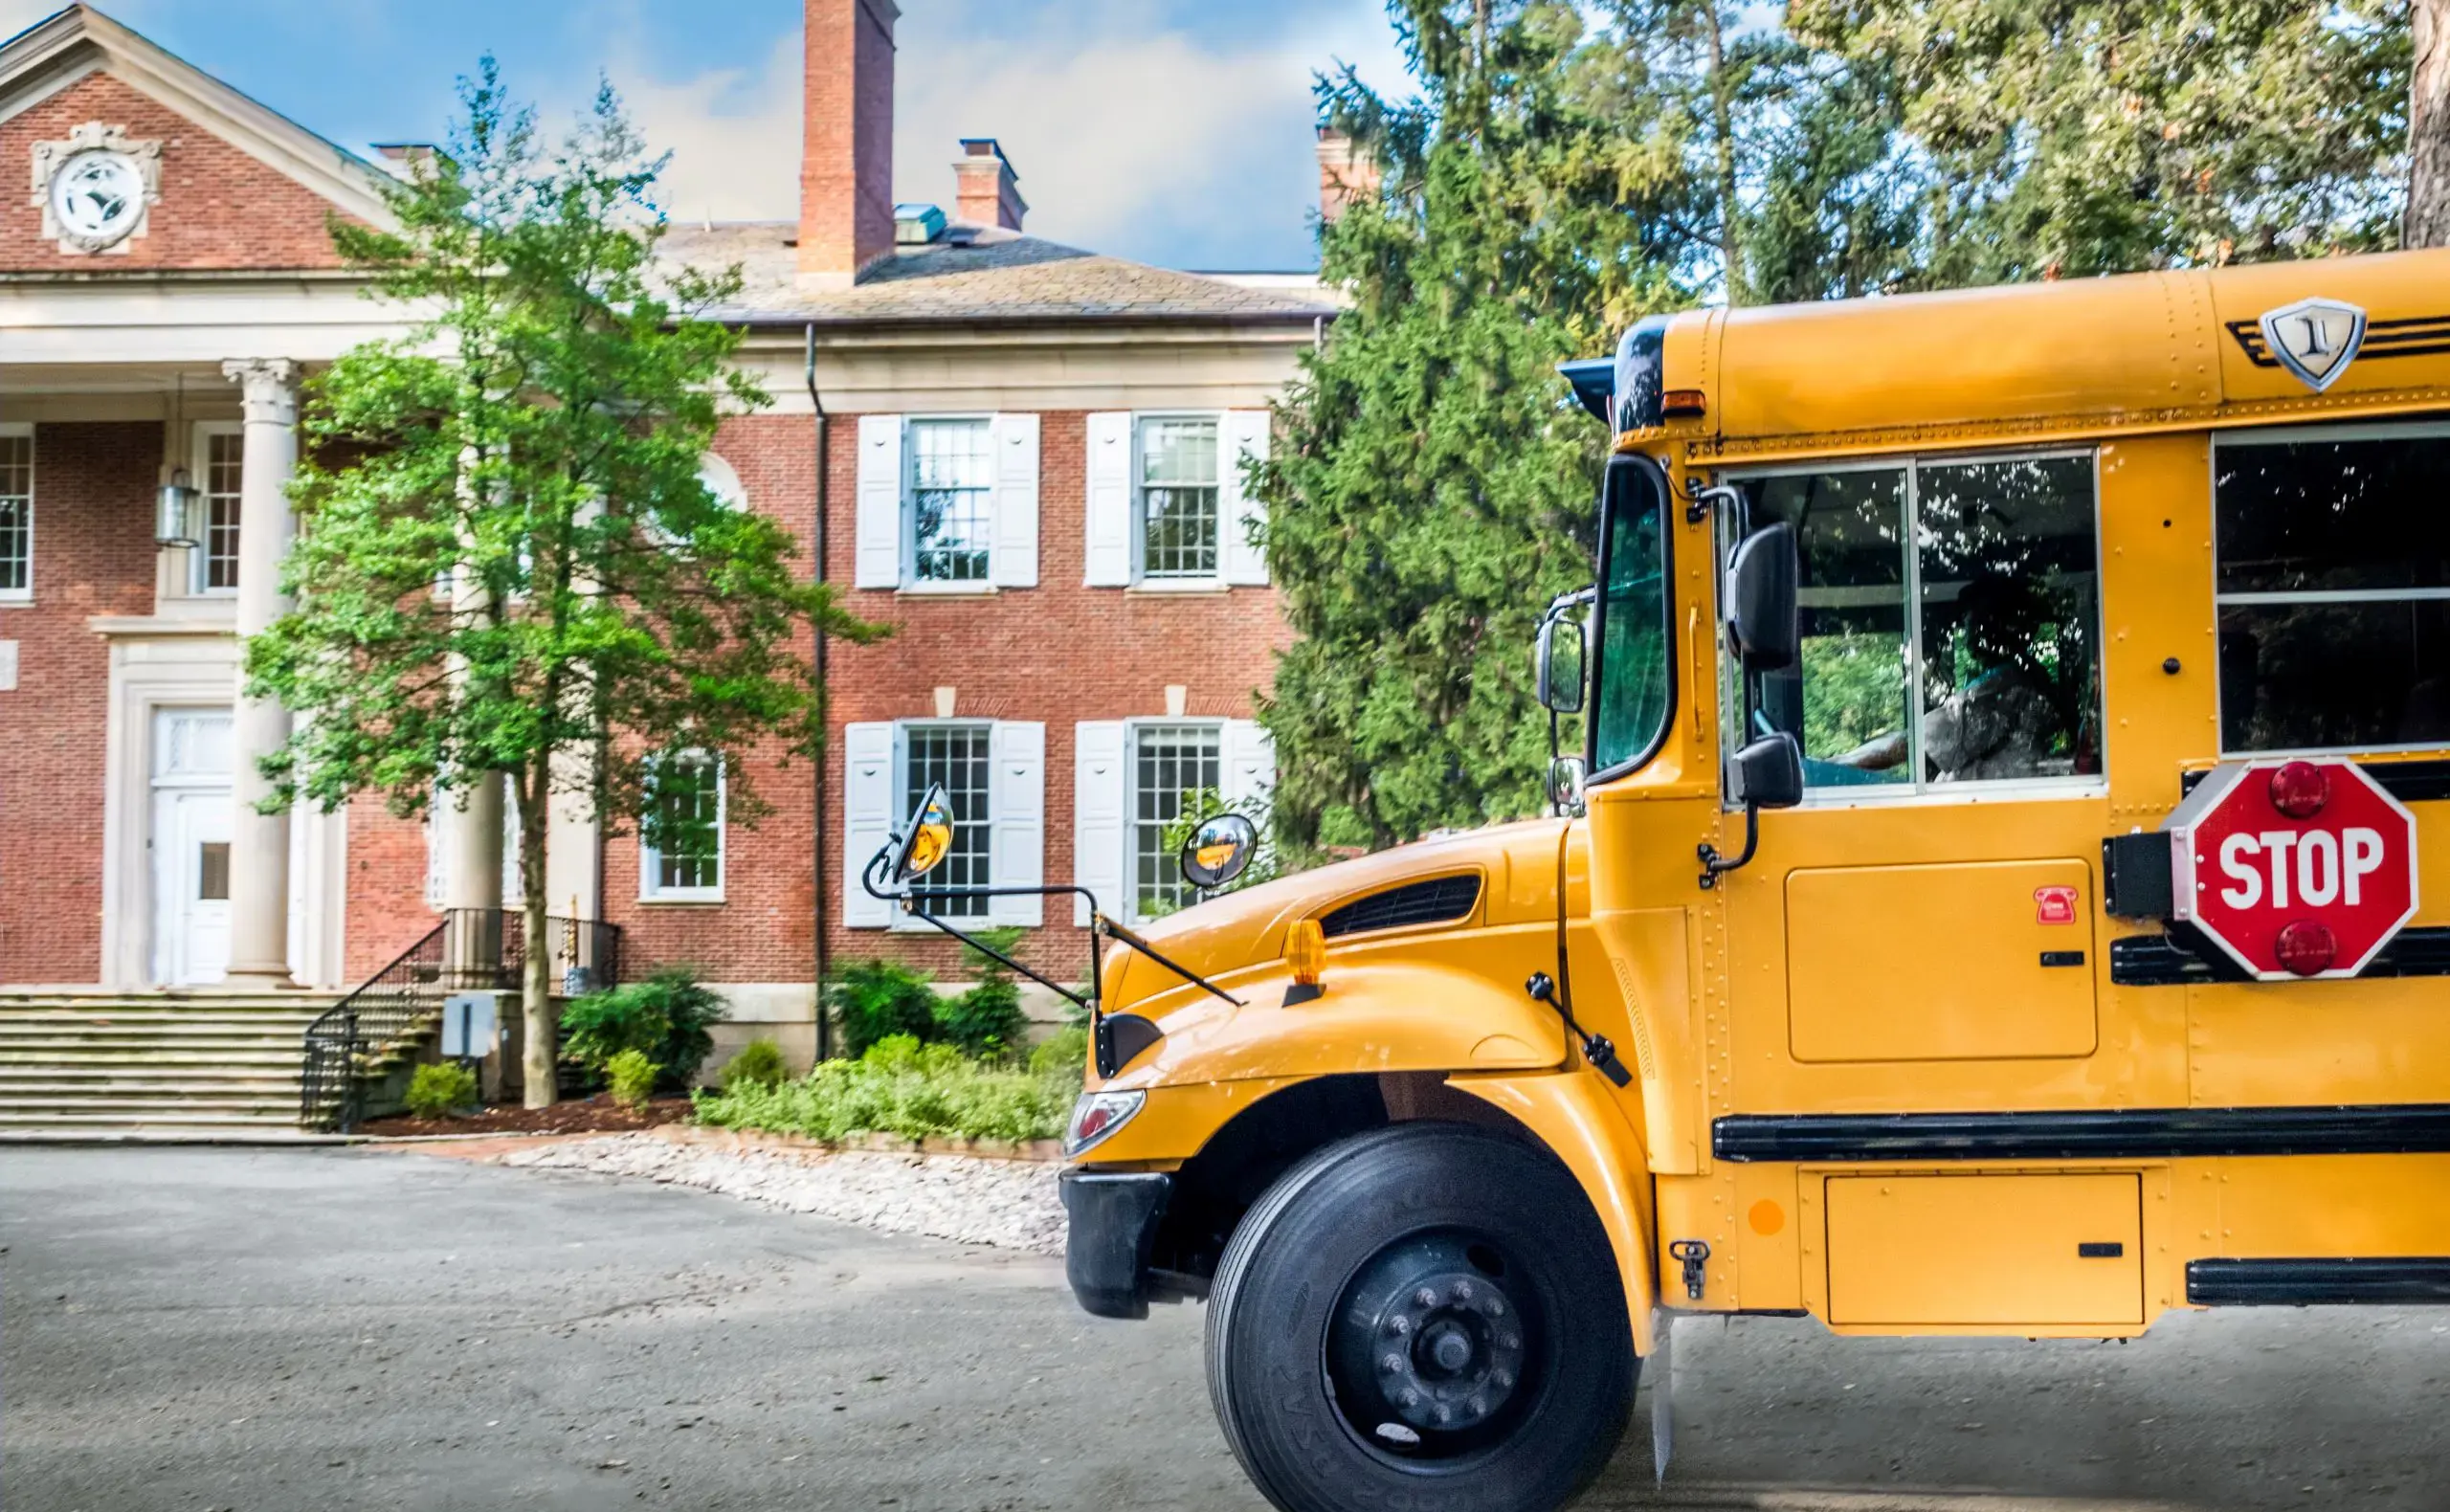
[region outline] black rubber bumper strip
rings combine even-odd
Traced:
[[[1731,1162],[1865,1162],[2049,1159],[2156,1159],[2221,1156],[2450,1153],[2450,1104],[2251,1107],[1980,1113],[1732,1115],[1715,1121],[1712,1141],[1715,1157]]]
[[[2187,1267],[2188,1301],[2195,1305],[2223,1306],[2419,1303],[2450,1301],[2450,1257],[2336,1257],[2311,1258],[2200,1259]]]
[[[1149,1305],[1148,1265],[1157,1226],[1169,1200],[1172,1175],[1161,1172],[1102,1172],[1090,1169],[1068,1169],[1059,1176],[1059,1190],[1068,1217],[1066,1278],[1083,1309],[1097,1316],[1125,1319],[1146,1319]]]

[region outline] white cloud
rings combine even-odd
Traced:
[[[1377,4],[1358,0],[1282,32],[1218,48],[1151,22],[1134,7],[1048,7],[1022,36],[968,33],[913,5],[904,11],[897,60],[896,197],[950,204],[958,138],[995,136],[1020,174],[1031,232],[1091,248],[1192,264],[1297,263],[1308,256],[1307,215],[1315,209],[1316,177],[1311,149],[1311,74],[1338,59],[1355,60],[1373,80],[1399,80],[1400,63]],[[676,219],[789,218],[796,212],[801,51],[796,33],[778,37],[762,61],[674,81],[657,79],[635,47],[612,68],[648,139],[675,151],[665,200]]]

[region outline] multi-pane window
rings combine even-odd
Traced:
[[[992,501],[992,456],[990,421],[983,419],[913,420],[908,427],[911,480],[912,577],[920,583],[984,583],[989,580]]]
[[[925,911],[944,918],[983,918],[989,913],[989,899],[940,896],[942,890],[991,885],[991,834],[990,806],[991,731],[987,725],[914,725],[905,729],[906,752],[902,814],[914,813],[932,785],[943,786],[955,824],[953,846],[943,861],[916,888]]]
[[[642,849],[642,896],[649,898],[720,898],[724,880],[724,793],[722,762],[706,752],[679,751],[657,764],[652,782],[653,823]]]
[[[1199,793],[1222,789],[1222,736],[1217,725],[1140,725],[1134,733],[1131,766],[1132,911],[1135,918],[1158,917],[1194,902],[1192,885],[1182,876],[1173,851],[1167,843],[1168,834]]]
[[[205,500],[206,526],[197,582],[201,590],[234,590],[237,586],[243,448],[243,434],[234,431],[212,431],[203,435],[203,491]]]
[[[2220,441],[2216,452],[2215,483],[2220,718],[2223,749],[2231,752],[2440,745],[2450,742],[2450,517],[2439,505],[2450,486],[2450,434],[2336,433],[2300,439]]]
[[[2102,771],[2093,458],[2089,455],[1940,462],[1775,475],[1747,480],[1754,526],[1780,521],[1796,526],[1801,558],[1802,653],[1794,668],[1761,678],[1747,735],[1787,729],[1801,740],[1809,787],[1917,786],[2096,776]]]
[[[31,596],[33,488],[33,439],[31,430],[0,431],[0,598],[26,598]]]
[[[1139,453],[1139,495],[1142,536],[1142,577],[1213,579],[1219,573],[1220,478],[1218,421],[1212,417],[1149,418],[1141,422]]]

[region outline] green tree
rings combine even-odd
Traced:
[[[1947,287],[2367,250],[2394,245],[2406,174],[2410,53],[2405,0],[2203,0],[2178,7],[2157,0],[1793,0],[1786,20],[1796,40],[1893,89],[1902,144],[1919,166],[1916,287]]]
[[[1279,407],[1281,441],[1257,476],[1279,599],[1301,638],[1282,659],[1262,717],[1277,741],[1276,831],[1294,860],[1335,843],[1381,846],[1435,829],[1534,812],[1541,807],[1548,726],[1532,707],[1527,643],[1550,596],[1589,582],[1603,432],[1570,402],[1555,365],[1606,351],[1637,318],[1707,299],[1862,293],[1896,282],[1911,229],[1886,133],[1850,101],[1879,90],[1842,63],[1809,57],[1782,36],[1738,27],[1738,7],[1622,0],[1592,22],[1563,0],[1394,0],[1390,12],[1423,93],[1392,102],[1346,74],[1321,81],[1322,111],[1379,156],[1386,185],[1323,232],[1324,274],[1353,300]]]
[[[525,940],[545,940],[548,799],[575,794],[610,823],[635,822],[653,841],[664,820],[651,795],[657,757],[682,745],[726,764],[728,817],[751,824],[764,810],[745,756],[757,749],[813,759],[823,743],[822,690],[813,679],[813,633],[863,640],[874,634],[798,569],[794,537],[773,519],[726,505],[701,483],[698,469],[722,415],[768,402],[731,362],[740,334],[702,317],[737,294],[739,276],[668,267],[656,259],[664,226],[651,196],[663,162],[648,156],[608,86],[564,143],[547,146],[489,59],[460,87],[465,112],[446,158],[388,192],[397,230],[335,223],[338,248],[412,324],[408,336],[353,349],[310,386],[303,421],[309,453],[294,489],[301,528],[282,577],[298,607],[246,647],[250,689],[301,714],[294,739],[266,766],[283,804],[301,794],[330,809],[370,790],[404,816],[481,777],[505,773],[518,805]],[[529,949],[523,985],[526,1102],[544,1106],[555,1094],[547,950]]]

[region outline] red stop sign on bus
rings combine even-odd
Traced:
[[[2341,760],[2266,759],[2220,766],[2175,810],[2165,827],[2172,837],[2173,918],[2193,924],[2259,980],[2355,977],[2412,917],[2418,903],[2414,815],[2354,763]]]

